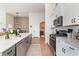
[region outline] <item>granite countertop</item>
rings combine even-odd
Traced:
[[[32,33],[21,33],[20,35],[22,36],[20,37],[15,36],[9,39],[5,39],[5,37],[4,36],[0,36],[0,54],[14,45],[24,38],[31,34]]]
[[[66,37],[61,37],[57,36],[56,39],[58,39],[62,40],[62,41],[67,43],[79,49],[79,41],[76,39],[74,39]]]

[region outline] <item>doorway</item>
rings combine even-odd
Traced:
[[[45,37],[45,21],[41,21],[43,22],[40,22],[40,37],[46,38]]]

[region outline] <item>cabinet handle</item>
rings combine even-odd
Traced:
[[[11,49],[7,54],[9,54],[13,51]]]
[[[72,18],[71,22],[74,23],[73,19]]]
[[[70,47],[69,46],[70,49],[75,50],[74,48]]]
[[[65,52],[66,49],[62,48],[62,52],[66,53]]]
[[[77,18],[74,18],[74,22],[75,24],[75,19]]]
[[[74,18],[70,21],[73,23],[75,23],[75,19],[77,18]]]
[[[23,43],[24,42],[18,42],[16,46],[17,46],[17,47]]]

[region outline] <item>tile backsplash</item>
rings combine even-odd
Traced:
[[[64,30],[73,29],[73,32],[78,32],[79,30],[79,26],[70,26],[66,27],[57,27],[52,29],[52,33],[55,34],[56,33],[56,29],[59,30]]]

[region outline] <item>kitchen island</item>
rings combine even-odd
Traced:
[[[30,46],[32,38],[32,34],[30,33],[21,33],[21,35],[20,33],[21,37],[15,36],[13,36],[9,39],[5,39],[5,37],[4,36],[0,36],[0,56],[16,56],[14,55],[19,56],[23,55],[24,57],[25,53],[23,54],[18,54],[17,51],[18,53],[18,48],[16,47],[20,47],[19,48],[21,51],[23,47],[23,49],[27,49],[26,48]],[[17,45],[19,45],[22,44],[22,47],[20,46]],[[23,51],[25,52],[27,50]],[[25,45],[25,46],[24,47],[24,45]],[[26,47],[26,45],[27,45],[27,46]],[[20,51],[19,50],[19,52],[20,52]],[[20,48],[21,48],[21,49],[20,49]]]

